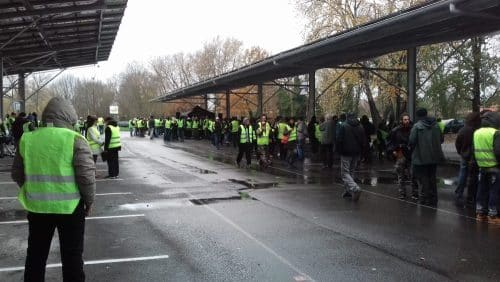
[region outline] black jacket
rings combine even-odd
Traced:
[[[392,130],[390,134],[389,144],[387,150],[392,152],[399,149],[403,151],[403,155],[408,159],[411,159],[411,154],[409,146],[409,139],[411,130],[411,126],[405,127],[404,128],[401,124]]]
[[[357,119],[353,118],[354,119],[349,119],[344,123],[342,125],[339,131],[339,135],[337,137],[337,149],[340,154],[344,156],[357,156],[363,154],[367,149],[367,141],[364,130]]]

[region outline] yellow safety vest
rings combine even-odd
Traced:
[[[61,214],[72,214],[77,206],[81,197],[76,183],[73,162],[74,142],[76,138],[84,138],[75,131],[64,128],[47,127],[34,131],[24,133],[20,141],[19,147],[19,151],[24,161],[24,165],[25,181],[18,195],[18,199],[25,209],[31,212],[38,213]]]
[[[120,134],[120,129],[117,127],[110,125],[108,125],[111,131],[111,137],[110,142],[108,146],[108,149],[116,148],[121,147]]]
[[[262,127],[262,123],[260,121],[259,124],[258,122],[260,134],[257,137],[257,145],[269,145],[269,137],[271,130],[270,124],[266,122],[264,130]]]
[[[248,137],[247,135],[247,131],[244,125],[240,125],[241,130],[240,139],[240,143],[243,144],[248,142],[251,143],[256,139],[255,134],[251,125],[249,125],[248,130]]]
[[[473,136],[474,148],[474,156],[477,163],[479,167],[486,168],[494,167],[498,166],[498,161],[497,163],[496,157],[494,153],[494,145],[493,147],[494,136],[497,130],[493,128],[488,127],[486,128],[481,128],[475,131]]]
[[[100,148],[100,144],[99,144],[95,142],[91,139],[90,140],[89,133],[91,132],[95,133],[94,134],[97,138],[98,139],[100,138],[100,134],[96,126],[95,125],[89,128],[88,129],[86,133],[86,138],[88,142],[91,149],[96,150]]]

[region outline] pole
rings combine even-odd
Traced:
[[[25,112],[25,105],[26,101],[25,96],[25,80],[24,73],[19,73],[18,76],[18,97],[20,104],[20,112]]]
[[[3,85],[3,57],[0,57],[0,118],[3,118],[4,114],[3,109],[3,100],[4,96]]]
[[[226,90],[226,118],[231,118],[230,105],[230,90]]]
[[[416,62],[417,52],[415,47],[414,47],[407,50],[407,68],[408,72],[407,73],[408,77],[407,82],[408,84],[407,99],[408,115],[409,113],[411,121],[415,121],[416,97],[416,78],[417,80],[416,73]]]
[[[263,114],[263,86],[264,85],[260,84],[258,86],[258,96],[257,107],[257,111],[259,116]]]
[[[316,98],[315,71],[313,71],[309,73],[309,82],[308,86],[309,90],[308,97],[307,120],[311,120],[312,116],[316,115],[315,114]]]

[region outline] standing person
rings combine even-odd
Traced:
[[[290,118],[284,133],[285,136],[288,136],[288,140],[286,144],[284,144],[286,149],[286,158],[288,165],[289,168],[294,168],[294,162],[297,156],[297,129],[294,118]]]
[[[279,156],[281,160],[286,160],[286,153],[287,155],[286,144],[282,140],[285,134],[284,134],[287,128],[287,119],[286,117],[284,118],[279,119],[278,126],[278,137],[279,143],[278,141],[279,149]]]
[[[22,111],[15,119],[12,124],[11,129],[12,127],[12,135],[14,139],[17,148],[17,146],[24,132],[26,132],[34,130],[34,127],[30,121],[26,118],[26,114]]]
[[[321,134],[321,153],[323,160],[323,167],[324,169],[328,168],[332,168],[333,164],[333,160],[334,128],[334,122],[331,114],[327,114],[325,120],[324,118],[319,127]]]
[[[217,150],[220,150],[221,139],[223,127],[223,125],[219,117],[218,116],[215,118],[215,122],[213,124],[213,143]]]
[[[177,121],[177,135],[179,139],[180,142],[184,142],[185,134],[184,136],[185,124],[185,117],[180,115]]]
[[[238,121],[237,117],[232,117],[231,124],[231,138],[233,145],[234,148],[238,147],[239,140],[238,139],[238,133],[240,126],[239,119]]]
[[[117,122],[110,117],[107,117],[105,121],[106,124],[105,133],[104,151],[106,156],[108,167],[108,176],[105,178],[117,178],[119,174],[119,151],[121,150],[120,131],[119,127],[117,126]]]
[[[264,113],[261,117],[256,130],[257,136],[257,151],[259,159],[259,163],[262,168],[264,168],[270,165],[269,150],[270,139],[271,133],[271,126],[267,121],[267,117]]]
[[[409,140],[411,129],[411,123],[409,115],[404,112],[401,116],[401,123],[391,131],[389,141],[390,146],[388,149],[396,159],[395,168],[397,175],[399,194],[399,198],[403,200],[406,199],[406,195],[405,180],[411,180],[412,186],[412,200],[418,200],[418,186],[411,170],[411,153],[409,145]]]
[[[477,220],[483,222],[487,221],[493,224],[500,224],[500,217],[498,211],[500,183],[500,113],[496,112],[488,112],[482,117],[481,124],[481,128],[475,131],[473,137],[474,157],[479,168],[479,185],[477,195],[476,216]]]
[[[475,207],[475,201],[477,190],[477,186],[478,168],[473,159],[473,141],[474,131],[481,127],[481,119],[480,114],[476,112],[473,112],[468,114],[465,120],[465,125],[458,132],[455,144],[456,151],[461,157],[460,167],[458,179],[458,184],[455,191],[455,202],[457,206],[462,206],[466,204],[471,207]],[[465,202],[463,196],[466,185],[467,187],[467,198]]]
[[[304,159],[304,149],[306,141],[306,139],[309,135],[308,134],[307,127],[302,117],[298,117],[297,124],[296,123],[297,133],[297,148],[296,146],[297,153],[297,157],[300,161]]]
[[[368,148],[369,148],[371,141],[371,135],[375,134],[375,126],[370,122],[368,117],[367,115],[363,115],[360,120],[360,122],[364,130],[367,144],[368,144]],[[362,161],[367,163],[371,163],[371,154],[370,150],[366,150],[366,151],[362,157]],[[377,135],[378,137],[378,133],[377,131]]]
[[[88,116],[87,119],[87,123],[86,136],[85,136],[91,149],[94,162],[95,164],[97,161],[97,159],[101,152],[102,152],[101,148],[103,144],[101,140],[99,131],[96,125],[97,119],[95,116]]]
[[[311,147],[311,152],[315,155],[318,151],[319,144],[320,142],[320,138],[318,138],[321,134],[319,130],[319,124],[317,123],[316,116],[312,116],[312,117],[307,126],[307,130],[309,134],[309,136]]]
[[[95,194],[95,166],[87,141],[78,133],[72,129],[77,120],[76,112],[72,105],[66,100],[58,97],[50,100],[42,114],[42,121],[47,127],[23,134],[12,167],[12,178],[21,188],[18,198],[22,205],[28,212],[27,216],[29,228],[28,245],[24,276],[24,281],[44,281],[46,262],[54,232],[57,227],[61,254],[63,281],[84,281],[83,258],[85,219],[91,212]],[[66,182],[60,182],[63,177]]]
[[[148,121],[148,134],[150,137],[150,139],[153,139],[155,136],[155,120],[153,115],[151,115]]]
[[[337,150],[341,157],[341,176],[344,183],[345,192],[342,197],[347,198],[352,197],[352,201],[358,201],[361,193],[361,188],[354,182],[354,172],[364,152],[367,150],[366,145],[366,139],[365,132],[363,128],[355,115],[351,113],[346,116],[346,120],[339,129],[339,133],[337,137]]]
[[[425,108],[421,108],[416,111],[416,115],[418,120],[411,130],[409,143],[413,151],[412,154],[412,168],[421,190],[421,196],[420,203],[426,205],[436,206],[438,201],[436,175],[437,164],[444,160],[444,155],[442,151],[441,144],[443,141],[443,137],[434,117],[427,117],[427,111]]]
[[[164,141],[171,141],[172,129],[172,121],[170,117],[167,117],[165,120],[165,126]]]
[[[244,153],[245,154],[246,162],[248,169],[251,164],[251,152],[253,144],[253,140],[255,140],[256,136],[252,126],[250,125],[250,121],[248,117],[245,117],[243,121],[238,132],[239,146],[239,150],[238,155],[236,161],[237,166],[240,167],[240,163]]]
[[[132,119],[130,119],[128,123],[130,133],[130,137],[133,137],[134,130],[135,124],[134,120]],[[86,127],[88,128],[89,127],[88,123]]]

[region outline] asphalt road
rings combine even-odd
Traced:
[[[87,281],[443,281],[450,280],[473,281],[496,281],[500,280],[499,227],[476,223],[470,210],[456,209],[451,203],[452,186],[444,184],[440,189],[440,202],[437,208],[423,207],[412,202],[398,201],[390,163],[362,167],[359,176],[365,190],[358,204],[341,199],[342,187],[338,182],[336,170],[324,171],[315,163],[291,171],[276,163],[267,173],[252,169],[238,169],[233,164],[235,152],[226,148],[218,152],[202,140],[164,145],[160,139],[131,138],[123,134],[124,149],[120,155],[120,179],[104,180],[106,164],[99,162],[96,205],[93,213],[86,223],[85,254]],[[24,212],[15,198],[17,189],[8,172],[11,159],[0,159],[0,281],[21,281],[26,247],[27,229]],[[54,238],[48,262],[47,281],[62,281],[57,238]],[[453,169],[445,168],[439,171],[445,181],[454,175]]]

